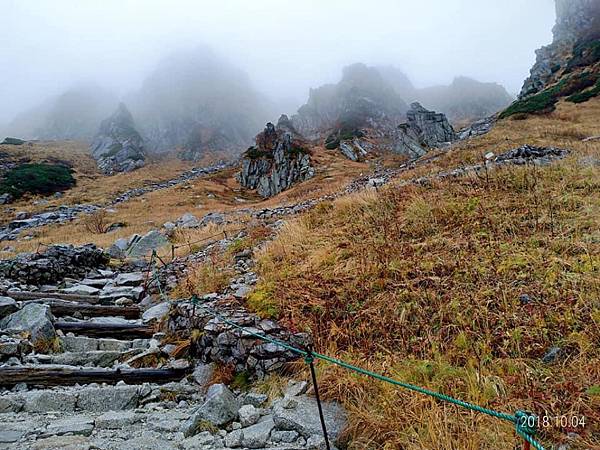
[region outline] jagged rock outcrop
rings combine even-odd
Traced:
[[[446,145],[456,140],[456,135],[452,127],[443,113],[438,113],[428,110],[421,106],[418,102],[413,102],[407,114],[407,122],[400,125],[395,136],[394,144],[394,152],[402,154],[414,158],[419,157],[426,153],[427,149]]]
[[[282,115],[276,126],[269,122],[263,132],[259,133],[256,138],[256,145],[252,147],[243,155],[239,177],[240,184],[249,189],[256,189],[259,195],[266,198],[273,196],[287,189],[297,182],[305,181],[314,175],[314,169],[311,165],[310,154],[306,143],[298,134],[287,116]]]
[[[377,69],[358,63],[344,68],[341,81],[336,84],[329,84],[310,90],[309,99],[292,118],[292,123],[295,129],[305,138],[313,140],[341,129],[354,129],[363,127],[376,128],[385,128],[392,124],[397,124],[402,120],[407,109],[407,105],[390,84],[385,81]]]
[[[145,164],[145,152],[143,140],[136,129],[133,117],[125,105],[121,102],[113,115],[106,119],[101,123],[99,131],[94,140],[90,148],[93,156],[96,160],[101,171],[107,175],[111,175],[117,172],[129,172],[141,167]]]
[[[542,91],[550,85],[556,82],[577,63],[573,58],[591,58],[587,63],[597,63],[600,58],[598,39],[600,39],[600,0],[555,0],[557,21],[553,31],[553,43],[536,51],[536,61],[531,71],[531,75],[525,82],[519,97],[523,98]]]

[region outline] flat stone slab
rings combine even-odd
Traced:
[[[46,436],[55,435],[62,435],[67,434],[87,436],[91,435],[94,428],[94,419],[89,417],[81,416],[77,416],[51,422],[48,426],[45,433]]]

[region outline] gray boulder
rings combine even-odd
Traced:
[[[111,175],[117,172],[128,172],[134,170],[143,166],[145,162],[145,151],[142,138],[135,128],[135,124],[131,115],[124,104],[122,102],[115,113],[110,117],[102,122],[99,131],[94,140],[91,146],[91,151],[98,164],[99,169],[107,175]]]
[[[274,407],[273,420],[278,429],[283,430],[296,431],[304,437],[308,438],[322,433],[321,425],[317,411],[318,407],[315,399],[304,396],[299,397],[294,397],[294,403],[286,402],[285,399]],[[338,404],[333,402],[322,402],[323,412],[327,427],[328,433],[332,441],[336,442],[346,426],[347,420],[344,409]]]
[[[157,305],[150,308],[143,313],[142,317],[143,323],[148,323],[157,321],[159,322],[169,313],[171,306],[171,302],[163,302]]]
[[[266,417],[265,419],[258,423],[242,430],[242,438],[241,443],[243,447],[253,449],[264,448],[266,445],[272,431],[276,427],[272,417]]]
[[[197,217],[190,213],[186,213],[177,220],[175,224],[177,227],[184,228],[196,228],[200,226],[200,223]]]
[[[31,391],[23,394],[24,402],[24,410],[28,412],[43,413],[52,411],[61,412],[70,412],[74,411],[76,403],[76,397],[74,393],[70,392],[64,392],[53,390],[41,390],[39,391]]]
[[[157,230],[152,230],[131,244],[126,252],[129,256],[136,257],[145,256],[153,250],[157,250],[169,245],[169,240]]]
[[[50,312],[50,308],[46,305],[34,303],[30,303],[25,305],[22,309],[6,317],[0,321],[0,330],[9,330],[17,332],[24,332],[29,334],[32,344],[39,348],[45,348],[56,338],[56,332],[53,323],[54,318]]]
[[[232,392],[223,384],[215,384],[210,387],[207,393],[206,399],[203,405],[199,407],[183,426],[181,430],[187,438],[202,430],[198,429],[202,422],[207,422],[215,426],[223,426],[234,420],[237,416],[239,406],[236,398]]]
[[[94,419],[89,417],[75,416],[51,422],[46,429],[45,435],[57,435],[59,436],[68,434],[71,435],[75,435],[90,436],[94,427]]]
[[[18,307],[16,301],[9,297],[0,297],[0,319],[1,319],[17,311]]]
[[[78,408],[86,411],[97,412],[104,412],[114,410],[122,410],[133,409],[137,406],[139,398],[138,389],[136,386],[110,386],[105,388],[95,387],[89,387],[85,388],[80,391],[77,403]]]

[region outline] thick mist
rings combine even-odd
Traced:
[[[500,82],[512,95],[518,91],[534,59],[534,50],[551,40],[550,30],[554,21],[553,0],[507,0],[500,2],[489,0],[431,0],[424,2],[397,0],[356,1],[352,0],[303,1],[267,0],[252,2],[241,0],[214,2],[191,0],[105,0],[101,2],[80,2],[72,0],[0,0],[3,22],[0,32],[0,57],[4,64],[0,77],[0,124],[7,124],[17,115],[79,86],[99,85],[112,95],[122,98],[144,90],[144,81],[169,55],[207,45],[219,56],[247,74],[249,82],[282,112],[291,113],[307,100],[309,88],[339,80],[342,67],[355,62],[376,66],[394,66],[400,68],[417,88],[451,83],[455,76],[466,76],[485,82]]]

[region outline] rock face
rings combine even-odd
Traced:
[[[111,175],[116,172],[128,172],[143,166],[145,162],[145,152],[142,138],[135,128],[135,124],[131,114],[122,102],[113,115],[102,122],[99,131],[90,148],[93,156],[96,160],[101,171],[108,175]]]
[[[433,148],[443,146],[456,140],[456,135],[452,127],[444,114],[431,111],[424,108],[416,101],[407,113],[407,122],[399,126],[394,145],[394,152],[406,155],[412,158],[421,156],[426,153],[427,148]]]
[[[263,132],[256,136],[256,145],[252,147],[243,155],[239,177],[240,184],[249,189],[256,189],[259,195],[266,198],[273,196],[287,189],[297,182],[305,181],[314,175],[314,169],[311,165],[310,158],[310,153],[305,143],[295,131],[286,115],[282,115],[276,126],[269,122]]]
[[[319,139],[324,132],[328,134],[339,129],[351,129],[382,126],[388,123],[398,124],[403,118],[407,108],[406,104],[392,86],[385,81],[377,69],[359,63],[344,68],[341,81],[335,85],[329,84],[310,90],[308,102],[299,109],[297,114],[292,117],[292,123],[295,129],[304,137],[310,139]]]
[[[539,92],[560,79],[566,70],[573,66],[572,59],[578,52],[586,53],[585,45],[589,42],[597,42],[600,37],[600,2],[596,0],[555,0],[557,21],[553,31],[554,38],[551,44],[536,51],[536,61],[531,71],[531,75],[525,82],[519,97],[523,98]],[[598,56],[596,51],[596,61]]]
[[[109,261],[108,255],[101,249],[91,244],[78,247],[70,245],[56,245],[48,247],[45,251],[38,253],[26,253],[18,255],[14,260],[0,260],[0,276],[5,278],[23,283],[36,285],[47,284],[57,282],[67,277],[78,277],[83,278],[91,269],[104,268]]]

